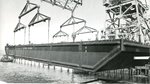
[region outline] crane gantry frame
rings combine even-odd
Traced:
[[[78,5],[82,5],[82,0],[41,0],[43,1],[51,4],[57,6],[61,8],[66,9],[72,12],[74,12],[74,11],[77,7]]]
[[[105,34],[105,38],[108,37],[108,39],[112,40],[115,39],[126,39],[140,42],[145,43],[150,40],[150,27],[148,21],[150,20],[144,17],[146,16],[144,16],[147,12],[148,8],[147,1],[145,0],[146,4],[144,4],[139,0],[104,0],[104,5],[106,8],[106,12],[108,15],[108,19],[106,20],[107,26],[103,36],[102,34],[103,39]],[[86,20],[76,17],[75,18],[73,14],[78,5],[82,6],[82,0],[43,0],[41,1],[47,2],[53,5],[55,5],[64,9],[71,11],[71,17],[64,22],[60,27],[60,31],[57,32],[52,38],[64,36],[69,36],[68,34],[63,31],[62,32],[62,28],[67,27],[65,26],[75,25],[80,23],[84,23],[84,26],[78,30],[72,33],[73,42],[75,41],[76,35],[82,34],[89,33],[97,32],[97,37],[99,32],[96,29],[86,26]],[[48,44],[49,42],[49,32],[50,20],[51,18],[39,12],[40,7],[36,4],[29,2],[29,0],[27,0],[27,2],[20,14],[18,18],[19,18],[19,22],[16,27],[14,31],[14,33],[15,33],[22,29],[25,29],[25,34],[26,32],[26,26],[20,22],[21,18],[32,11],[36,9],[38,9],[36,14],[30,22],[28,26],[29,28],[29,44],[30,42],[30,26],[32,26],[35,24],[48,20]],[[89,31],[84,32],[83,30],[85,29]],[[40,18],[42,19],[39,19]]]
[[[37,13],[36,14],[33,18],[28,25],[29,29],[28,34],[28,39],[29,45],[31,43],[30,38],[30,27],[38,23],[47,21],[48,19],[48,44],[49,42],[49,32],[50,22],[51,18],[39,12],[40,7],[36,4],[32,3],[28,0],[27,1],[27,2],[20,14],[18,18],[19,18],[19,22],[15,28],[14,33],[14,45],[15,43],[15,33],[22,29],[25,29],[24,36],[24,43],[25,45],[25,40],[26,36],[25,38],[26,34],[26,26],[20,22],[21,18],[34,10],[37,9]]]

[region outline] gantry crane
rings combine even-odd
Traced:
[[[28,33],[28,37],[29,45],[31,43],[30,38],[30,27],[38,23],[48,21],[48,44],[49,42],[49,34],[50,20],[51,18],[39,12],[40,8],[41,7],[36,4],[32,3],[28,0],[27,1],[27,2],[20,14],[18,18],[19,18],[19,22],[15,28],[14,31],[14,45],[15,43],[15,33],[22,29],[24,29],[24,45],[25,43],[26,38],[25,40],[26,36],[25,38],[26,34],[26,29],[27,27],[23,24],[21,22],[21,18],[34,10],[38,9],[37,10],[37,13],[36,14],[33,18],[28,25],[29,28],[28,31],[29,29]]]
[[[72,35],[73,41],[74,42],[75,42],[76,36],[80,34],[91,33],[95,32],[97,33],[96,35],[96,39],[98,39],[97,35],[98,37],[98,31],[96,29],[89,27],[86,26],[86,20],[79,18],[74,16],[74,12],[75,10],[78,6],[82,6],[82,0],[41,0],[43,1],[51,4],[55,6],[57,6],[64,9],[69,10],[71,13],[71,17],[64,22],[60,27],[60,30],[52,37],[54,38],[56,37],[67,36],[67,39],[69,35],[63,31],[62,32],[62,28],[66,27],[67,26],[74,25],[82,23],[84,23],[84,26],[78,30],[77,31],[73,31]],[[88,31],[83,31],[86,30]]]

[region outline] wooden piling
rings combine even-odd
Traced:
[[[50,68],[50,64],[48,64],[48,70]]]
[[[54,65],[54,69],[55,71],[55,67]]]
[[[44,62],[43,64],[43,69],[44,67]]]
[[[32,68],[32,61],[30,61],[30,64]]]
[[[24,65],[26,65],[26,60],[24,60]]]
[[[34,68],[36,66],[36,62],[34,61],[33,60],[34,64]]]
[[[15,59],[13,59],[13,63],[15,63]]]
[[[22,64],[24,63],[22,63],[23,59],[20,59],[20,63]]]
[[[67,70],[68,74],[69,72],[69,67]]]
[[[18,61],[18,64],[20,64],[19,58],[17,61]]]
[[[19,60],[19,61],[21,65],[21,57]]]
[[[38,64],[38,67],[40,67],[40,61]]]
[[[63,71],[61,66],[61,73]]]

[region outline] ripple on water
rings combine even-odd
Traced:
[[[75,75],[71,72],[69,72],[68,74],[67,69],[63,68],[63,70],[61,73],[60,67],[56,67],[55,71],[51,65],[50,70],[49,70],[46,68],[33,67],[21,64],[13,63],[4,63],[0,62],[0,80],[5,82],[12,83],[55,83],[59,84],[62,83],[60,84],[77,83],[81,83],[79,82],[85,81],[89,79],[94,78],[92,77],[87,78],[87,76],[77,75]]]
[[[55,71],[53,66],[50,66],[50,70],[49,68],[48,70],[46,65],[45,68],[39,67],[38,68],[38,64],[39,63],[35,62],[36,67],[22,64],[18,64],[18,62],[14,63],[6,63],[0,62],[0,81],[3,81],[9,83],[43,83],[60,84],[66,84],[75,83],[79,83],[91,80],[96,79],[96,77],[92,75],[78,74],[76,74],[72,73],[72,69],[68,74],[66,67],[65,69],[64,67],[62,72],[60,67],[55,67]],[[94,84],[100,84],[104,83],[104,84],[106,83],[102,81],[99,81],[91,83]],[[2,84],[1,82],[0,84]]]

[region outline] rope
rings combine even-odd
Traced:
[[[50,20],[48,20],[48,44],[49,42],[49,37],[50,25]]]
[[[72,37],[74,43],[75,41],[75,36],[74,38],[75,30],[75,25],[73,23],[73,30]]]
[[[28,32],[29,30],[28,35],[28,40],[30,45],[30,26],[29,28]]]
[[[14,46],[15,44],[15,31],[14,33]]]
[[[75,39],[73,35],[75,32],[75,26],[73,23],[73,30],[72,35],[73,43],[75,40]],[[71,16],[73,17],[74,11],[73,10]],[[75,19],[73,18],[73,22],[74,23],[75,23]],[[69,37],[68,40],[69,42]]]
[[[26,41],[26,27],[24,30],[24,45]]]

